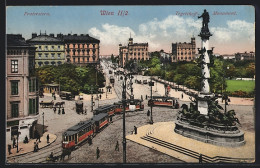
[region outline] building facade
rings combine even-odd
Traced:
[[[37,123],[39,115],[39,99],[37,93],[38,86],[36,77],[35,76],[35,65],[34,67],[35,59],[35,50],[36,48],[26,43],[22,35],[18,35],[8,34],[7,37],[6,65],[6,143],[11,144],[13,138],[17,138],[17,134],[19,141],[23,141],[26,135],[29,138],[34,138],[34,134],[35,126]]]
[[[165,50],[161,50],[160,53],[160,61],[166,63],[172,62],[176,62],[176,57],[174,57],[171,53],[167,53],[163,51]]]
[[[176,61],[193,61],[195,59],[196,55],[195,56],[196,52],[196,46],[195,37],[192,37],[190,43],[185,43],[187,42],[182,43],[178,42],[180,43],[175,42],[177,43],[172,43],[172,54],[175,59],[176,57]]]
[[[47,35],[46,33],[37,35],[36,33],[32,33],[32,38],[26,41],[28,43],[35,46],[36,47],[35,60],[35,65],[36,67],[40,67],[44,65],[59,65],[64,63],[65,61],[65,52],[64,43],[61,39],[54,37],[54,34]]]
[[[88,64],[99,64],[100,58],[99,60],[100,48],[100,40],[96,39],[92,37],[87,34],[79,34],[81,35],[73,34],[74,35],[68,34],[69,35],[58,34],[57,36],[64,41],[65,45],[65,51],[66,61],[73,64],[80,66],[84,66]]]
[[[148,51],[149,53],[148,47],[148,43],[133,43],[133,38],[130,37],[127,46],[122,46],[122,44],[119,44],[119,65],[122,67],[124,67],[127,61],[133,60],[136,61],[145,60],[149,60],[149,56]]]
[[[235,57],[236,61],[245,60],[255,60],[255,52],[252,52],[252,51],[248,53],[247,52],[241,53],[235,53]]]

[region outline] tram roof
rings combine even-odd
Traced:
[[[107,116],[109,115],[106,113],[100,113],[96,115],[94,115],[92,119],[94,120],[92,121],[98,121]]]
[[[75,132],[77,132],[82,129],[84,129],[84,128],[89,126],[89,124],[90,126],[92,122],[90,121],[92,120],[86,120],[88,121],[84,121],[80,122],[77,124],[73,126],[66,130],[63,134],[65,136],[69,136],[75,134]]]

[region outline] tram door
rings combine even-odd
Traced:
[[[78,134],[75,134],[75,144],[79,143],[78,142]]]

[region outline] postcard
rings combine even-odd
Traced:
[[[193,163],[202,164],[255,163],[255,157],[255,7],[248,5],[127,5],[108,6],[83,5],[79,6],[6,6],[6,79],[5,137],[6,149],[6,163],[11,165],[28,163],[39,164],[119,164],[140,164],[144,163],[155,164],[159,163],[182,164]]]

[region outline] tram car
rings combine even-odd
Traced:
[[[94,125],[94,133],[97,133],[101,131],[101,129],[102,129],[108,125],[109,121],[109,115],[106,113],[101,113],[97,115],[96,115],[91,119]]]
[[[89,138],[93,139],[92,138],[105,127],[108,125],[108,118],[109,118],[107,113],[101,113],[97,115],[96,115],[92,118],[89,120],[80,122],[72,127],[68,129],[63,133],[62,138],[62,147],[65,148],[70,149],[74,149],[75,147],[83,142]]]
[[[134,103],[136,107],[136,111],[140,111],[144,110],[144,105],[142,100],[140,99],[134,99]],[[122,101],[118,101],[120,102],[116,102],[114,103],[115,107],[115,113],[119,113],[123,112],[123,106]],[[127,112],[131,111],[129,109],[130,102],[130,99],[127,99],[126,104],[126,112]]]
[[[92,120],[90,120],[86,121],[80,122],[76,125],[75,125],[64,132],[62,136],[63,141],[62,142],[62,147],[65,148],[74,148],[88,138],[92,138],[94,133],[94,126]]]
[[[154,96],[152,97],[153,105],[153,106],[168,107],[172,108],[177,109],[179,108],[179,104],[176,98],[172,97],[158,96]],[[148,106],[151,106],[151,100],[148,101]]]
[[[115,106],[113,105],[103,105],[105,106],[101,106],[97,108],[93,111],[93,114],[96,115],[102,113],[107,113],[109,117],[110,116],[113,116],[115,112]]]

